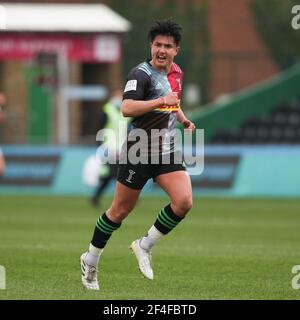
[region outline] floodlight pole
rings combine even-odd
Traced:
[[[65,48],[58,51],[58,92],[58,113],[57,111],[58,119],[58,143],[64,145],[69,144],[69,107],[68,103],[67,90],[69,82],[69,73],[68,60],[67,53]]]

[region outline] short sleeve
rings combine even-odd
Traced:
[[[127,78],[123,95],[123,99],[144,100],[147,95],[150,85],[150,77],[145,72],[137,68],[132,70],[129,74]]]

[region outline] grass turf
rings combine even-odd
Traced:
[[[154,271],[155,277],[153,281],[145,280],[138,271],[136,262],[128,248],[132,240],[143,235],[153,223],[159,210],[167,203],[166,198],[152,197],[142,197],[136,208],[124,222],[121,228],[114,233],[103,254],[99,276],[101,288],[100,292],[91,292],[83,289],[80,278],[79,255],[87,249],[97,219],[101,211],[90,207],[86,198],[78,197],[32,196],[2,196],[0,198],[0,264],[6,268],[6,290],[0,290],[0,299],[114,299],[189,299],[193,300],[204,299],[300,299],[300,290],[294,290],[291,285],[293,275],[291,271],[292,267],[300,264],[300,200],[256,199],[195,198],[193,209],[185,220],[167,236],[159,242],[153,250]],[[105,198],[102,207],[107,208],[111,199]]]

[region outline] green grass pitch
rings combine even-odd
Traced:
[[[142,197],[135,209],[125,221],[120,229],[114,233],[102,256],[99,277],[102,291],[96,292],[87,291],[82,287],[79,263],[79,255],[87,249],[97,219],[102,210],[97,210],[89,206],[87,199],[82,197],[32,196],[8,196],[0,195],[0,265],[4,266],[6,271],[6,290],[0,290],[0,299],[96,299],[100,300],[113,299],[165,299],[300,299],[300,290],[292,289],[292,267],[300,264],[300,200],[256,199],[194,198],[194,207],[185,220],[172,232],[159,242],[153,250],[154,280],[150,281],[143,278],[138,271],[135,259],[129,249],[130,242],[144,234],[153,223],[159,210],[167,203],[167,198],[159,197]],[[110,203],[111,198],[105,198],[103,205],[104,210]]]

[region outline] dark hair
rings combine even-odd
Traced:
[[[156,36],[160,35],[173,37],[176,45],[179,45],[181,39],[181,35],[182,29],[178,24],[171,19],[167,19],[167,20],[160,21],[156,21],[156,22],[150,29],[148,35],[150,42],[153,42]]]

